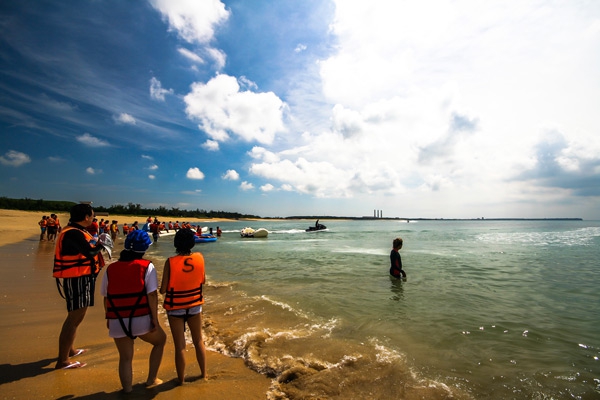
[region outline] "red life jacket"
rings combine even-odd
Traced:
[[[203,304],[204,300],[202,292],[202,285],[205,281],[205,275],[204,260],[202,254],[198,253],[193,253],[186,256],[175,256],[169,258],[170,269],[167,290],[165,294],[164,307],[167,310],[186,309]]]
[[[103,259],[99,253],[91,259],[87,258],[83,254],[71,255],[62,255],[62,248],[64,235],[68,230],[76,229],[82,233],[87,241],[89,242],[94,239],[89,232],[70,225],[67,225],[61,232],[58,238],[55,253],[53,273],[53,277],[58,278],[74,278],[98,273],[103,266]]]
[[[108,302],[106,312],[106,319],[119,319],[136,317],[150,314],[145,284],[145,279],[148,267],[151,261],[142,259],[130,261],[117,261],[109,265],[106,272],[108,281],[107,292],[107,298]]]

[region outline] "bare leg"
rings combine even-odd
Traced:
[[[144,335],[139,338],[153,345],[153,347],[149,359],[149,371],[146,383],[147,386],[151,386],[161,384],[163,381],[157,378],[158,370],[160,366],[166,341],[166,335],[163,329],[159,325],[156,329]]]
[[[179,318],[170,316],[168,318],[173,338],[175,350],[175,360],[177,373],[180,385],[184,383],[185,371],[185,350],[186,346],[185,337],[185,327],[183,318]]]
[[[77,328],[83,320],[87,311],[87,307],[85,307],[69,312],[63,324],[59,338],[59,346],[58,359],[55,368],[59,369],[70,364],[70,355],[75,353],[73,346],[75,340]]]
[[[206,357],[205,348],[202,337],[202,314],[200,313],[188,319],[188,323],[192,336],[193,343],[195,348],[196,358],[198,362],[201,372],[202,378],[206,379]]]
[[[133,378],[132,363],[134,351],[134,340],[128,337],[124,337],[122,338],[114,338],[119,354],[119,376],[123,390],[126,394],[132,392],[132,382]]]

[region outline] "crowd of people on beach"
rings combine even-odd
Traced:
[[[199,252],[192,252],[198,234],[202,234],[202,227],[192,225],[186,222],[162,223],[156,218],[149,217],[141,229],[136,221],[130,225],[124,223],[121,228],[124,237],[123,248],[117,261],[106,264],[103,254],[103,249],[110,257],[119,232],[118,220],[103,219],[98,221],[90,204],[77,204],[71,209],[68,226],[62,228],[56,215],[44,216],[39,224],[42,229],[40,240],[56,241],[53,272],[59,292],[66,301],[67,315],[60,331],[58,357],[55,368],[65,370],[85,367],[87,363],[71,360],[89,350],[74,347],[76,333],[86,314],[88,307],[93,306],[96,278],[106,265],[100,291],[103,298],[109,336],[114,340],[119,356],[118,374],[124,393],[130,393],[133,389],[133,371],[134,339],[139,338],[153,346],[149,358],[149,369],[145,386],[152,387],[161,384],[158,373],[166,343],[166,334],[158,318],[159,306],[159,293],[163,295],[163,308],[167,315],[175,349],[175,363],[178,385],[185,382],[186,323],[191,334],[197,360],[201,373],[198,379],[206,379],[206,357],[202,334],[202,308],[204,301],[202,287],[205,282],[204,256]],[[175,255],[167,259],[164,265],[160,288],[156,269],[152,261],[143,257],[152,243],[148,231],[157,239],[160,232],[175,230],[174,241]],[[397,279],[406,279],[399,252],[403,244],[402,238],[395,238],[390,256],[390,276]],[[217,226],[217,235],[222,233]]]
[[[175,363],[178,383],[183,384],[185,380],[185,337],[186,323],[190,331],[201,373],[198,379],[206,379],[206,355],[201,333],[203,296],[202,287],[205,282],[204,258],[200,252],[191,252],[195,244],[196,232],[185,224],[177,226],[163,225],[156,219],[148,218],[145,225],[156,231],[161,228],[175,229],[174,241],[175,255],[166,259],[160,288],[155,265],[143,256],[152,243],[147,231],[138,227],[136,221],[130,226],[123,224],[124,243],[117,261],[106,264],[103,254],[103,249],[111,256],[113,244],[118,234],[118,221],[97,220],[90,204],[78,204],[71,209],[69,224],[62,229],[56,240],[53,275],[56,279],[59,292],[67,303],[67,316],[60,331],[58,355],[55,369],[67,370],[85,367],[87,363],[71,360],[89,350],[73,346],[77,330],[82,322],[89,307],[94,305],[95,281],[101,270],[106,266],[100,291],[103,298],[109,336],[114,340],[119,356],[118,374],[124,393],[130,393],[133,389],[133,372],[134,341],[137,337],[152,345],[146,387],[161,385],[158,373],[166,343],[166,334],[158,318],[159,302],[158,291],[164,296],[163,308],[167,315],[175,348]]]

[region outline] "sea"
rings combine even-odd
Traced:
[[[304,231],[316,221],[300,220],[276,220],[199,223],[224,232],[217,242],[197,244],[194,249],[205,255],[206,277],[203,333],[207,348],[244,359],[248,367],[273,379],[267,399],[600,399],[600,221],[562,220],[421,220],[407,222],[403,220],[320,220],[329,229],[318,232]],[[160,238],[145,255],[161,270],[166,258],[174,254],[173,236]],[[400,252],[407,279],[398,281],[389,276],[391,241],[400,236],[405,243]],[[239,231],[245,227],[266,228],[270,233],[265,239],[241,238]]]

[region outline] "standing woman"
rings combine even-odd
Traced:
[[[164,307],[167,313],[175,347],[175,360],[177,373],[180,385],[184,383],[185,373],[185,350],[186,346],[185,333],[185,323],[187,322],[191,333],[197,359],[201,372],[200,378],[206,379],[206,358],[201,329],[202,325],[201,313],[204,300],[202,292],[202,286],[205,281],[204,257],[198,252],[192,253],[191,249],[195,246],[195,233],[190,229],[179,229],[176,234],[174,240],[177,255],[169,258],[165,263],[160,293],[165,295]]]
[[[158,316],[158,281],[156,271],[151,261],[143,259],[144,254],[152,242],[145,231],[138,230],[130,233],[125,240],[125,249],[121,252],[119,260],[109,265],[103,279],[101,293],[105,298],[105,307],[109,336],[113,338],[119,353],[119,375],[124,393],[132,392],[133,378],[132,363],[134,352],[134,338],[139,337],[144,341],[153,345],[149,359],[149,368],[146,386],[152,386],[163,383],[157,376],[166,341],[166,335],[159,323]]]

